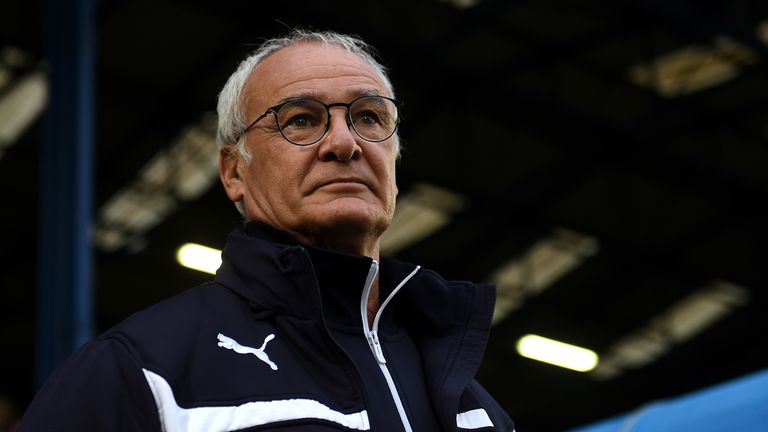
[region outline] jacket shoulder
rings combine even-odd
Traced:
[[[197,346],[201,337],[211,336],[215,342],[217,329],[216,322],[223,319],[242,320],[248,316],[249,305],[244,299],[228,289],[216,283],[208,283],[187,290],[136,313],[99,336],[96,341],[115,341],[121,343],[137,361],[141,366],[157,372],[162,372],[189,361]]]
[[[29,406],[18,431],[84,431],[161,431],[154,398],[148,387],[141,369],[122,344],[112,340],[91,341],[79,349],[57,368]]]
[[[149,329],[156,330],[158,325],[169,326],[180,326],[188,324],[195,320],[196,316],[189,316],[190,312],[200,313],[206,309],[206,303],[233,296],[231,292],[217,283],[210,282],[183,291],[175,295],[150,306],[133,314],[101,335],[96,339],[106,339],[122,333],[146,333]]]

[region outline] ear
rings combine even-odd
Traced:
[[[245,185],[241,176],[241,165],[244,161],[237,150],[234,145],[223,145],[219,152],[219,174],[226,193],[230,200],[234,202],[238,202],[242,200],[244,196]]]

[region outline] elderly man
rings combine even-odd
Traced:
[[[434,272],[379,256],[379,239],[392,220],[397,192],[394,169],[398,155],[398,104],[386,73],[361,40],[340,34],[296,31],[287,37],[271,40],[240,64],[219,95],[219,170],[224,189],[248,222],[229,236],[221,265],[212,283],[197,287],[137,314],[82,348],[55,373],[29,409],[20,430],[233,431],[240,430],[513,431],[512,421],[473,377],[480,363],[488,335],[494,300],[493,287],[446,281]]]

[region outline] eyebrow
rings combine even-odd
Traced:
[[[310,92],[304,92],[298,93],[285,97],[281,99],[275,104],[272,106],[283,104],[292,101],[302,99],[309,99],[320,100],[321,98],[314,92],[308,91]],[[370,96],[382,96],[381,92],[372,88],[367,89],[359,90],[348,93],[351,96],[350,101],[361,97]]]

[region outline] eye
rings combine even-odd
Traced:
[[[315,101],[298,100],[290,103],[282,107],[278,113],[280,128],[284,130],[289,129],[310,129],[324,126],[325,122],[325,109],[322,105]]]
[[[298,115],[289,119],[283,123],[282,127],[287,128],[292,128],[290,127],[299,128],[303,128],[310,127],[313,123],[309,116],[305,115]]]
[[[353,102],[350,108],[351,112],[350,114],[352,121],[356,128],[362,128],[370,130],[381,130],[390,131],[396,124],[397,107],[393,101],[379,96],[371,96],[367,97],[363,97]]]
[[[381,121],[380,116],[376,113],[372,111],[363,111],[355,113],[354,123],[357,125],[368,126],[378,125]]]

